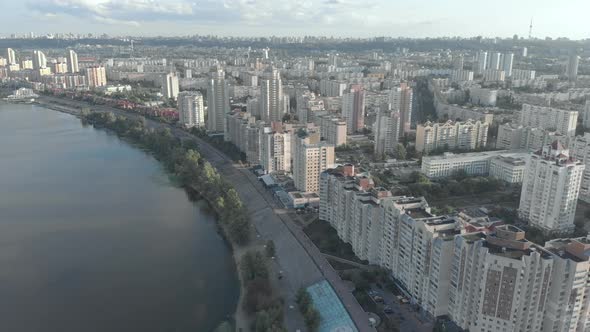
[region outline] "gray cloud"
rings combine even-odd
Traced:
[[[194,23],[243,24],[255,25],[278,24],[289,26],[305,23],[330,25],[380,23],[381,21],[375,11],[379,3],[385,4],[384,0],[354,1],[350,0],[195,0],[46,0],[28,2],[28,8],[41,13],[56,15],[67,15],[91,20],[101,23],[133,25],[138,25],[146,22],[163,21],[190,21]]]

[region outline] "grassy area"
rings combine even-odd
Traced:
[[[327,222],[319,220],[316,220],[304,228],[304,231],[312,241],[320,250],[323,253],[339,257],[348,260],[360,263],[367,263],[356,257],[352,249],[351,245],[344,242],[339,238],[335,229]]]
[[[329,259],[327,259],[330,264],[335,270],[340,271],[349,270],[358,269],[358,267],[345,263],[334,260],[327,258]]]

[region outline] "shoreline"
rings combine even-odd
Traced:
[[[239,263],[243,255],[248,251],[257,247],[252,243],[242,247],[229,239],[226,234],[226,226],[220,222],[220,211],[214,206],[210,200],[194,188],[190,187],[182,186],[188,193],[192,192],[197,194],[199,199],[203,199],[215,214],[216,218],[216,227],[219,233],[228,246],[231,252],[239,285],[239,294],[236,306],[231,318],[227,320],[221,321],[217,328],[222,327],[225,323],[229,323],[234,331],[240,331],[241,328],[245,331],[249,328],[251,318],[243,309],[243,304],[245,297],[244,280],[239,268]],[[71,115],[81,120],[82,118],[80,114],[82,109],[74,108],[49,102],[41,102],[37,100],[30,105],[43,107],[55,111]],[[156,159],[158,163],[162,162]]]

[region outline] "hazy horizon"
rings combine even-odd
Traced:
[[[176,0],[38,0],[21,2],[5,2],[0,16],[0,20],[6,24],[3,33],[6,37],[13,33],[22,34],[32,32],[39,36],[48,33],[90,33],[123,36],[168,37],[194,35],[243,36],[303,36],[307,35],[361,38],[378,36],[416,38],[469,37],[475,36],[508,38],[516,34],[521,37],[528,37],[530,20],[533,19],[533,37],[542,39],[546,37],[556,38],[563,37],[576,40],[590,38],[590,32],[587,28],[586,16],[590,9],[590,2],[583,0],[571,0],[556,7],[552,0],[526,0],[515,2],[500,0],[493,3],[480,1],[458,0],[444,2],[433,0],[402,1],[370,0],[361,2],[350,0],[204,0],[198,1]]]

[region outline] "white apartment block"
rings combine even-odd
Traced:
[[[564,135],[572,137],[575,136],[576,124],[577,126],[578,111],[564,110],[549,107],[539,106],[527,104],[523,104],[520,116],[520,124],[524,126],[535,127],[539,127],[544,129],[556,131]]]
[[[451,73],[451,80],[454,82],[474,81],[474,73],[473,71],[461,70],[453,70]]]
[[[496,149],[517,150],[523,149],[532,150],[537,150],[548,144],[553,143],[556,139],[565,145],[569,145],[571,138],[554,131],[550,131],[542,128],[525,127],[525,126],[508,123],[499,125],[498,134],[496,144]]]
[[[496,234],[473,233],[455,237],[453,258],[451,264],[451,271],[449,295],[449,316],[463,329],[475,332],[502,331],[541,331],[543,324],[543,314],[551,279],[552,255],[547,251],[525,240],[525,233],[513,225],[496,226]]]
[[[176,73],[169,73],[163,77],[162,86],[162,93],[164,97],[168,99],[172,99],[176,100],[178,96],[179,92],[179,81],[177,76]]]
[[[450,120],[444,123],[438,123],[428,122],[417,126],[416,135],[416,151],[427,153],[437,149],[448,149],[471,150],[486,146],[489,124],[479,121],[468,120],[464,122],[455,122]]]
[[[242,152],[246,154],[247,161],[252,164],[260,164],[261,157],[260,154],[260,131],[264,124],[259,122],[257,123],[255,118],[250,113],[244,112],[235,112],[226,114],[226,119],[227,125],[224,134],[224,139],[232,143]]]
[[[327,79],[322,79],[320,82],[320,95],[328,97],[341,97],[348,88],[348,84],[343,81],[335,81]]]
[[[482,51],[477,54],[477,63],[475,67],[477,72],[478,73],[482,73],[486,70],[488,61],[488,52]]]
[[[523,151],[511,151],[504,150],[500,151],[491,151],[467,153],[456,154],[452,153],[447,153],[437,156],[424,156],[421,167],[421,172],[429,178],[442,178],[452,176],[463,170],[467,175],[474,176],[486,176],[490,175],[491,165],[493,160],[500,157],[505,158],[511,158],[515,160],[526,160],[528,157],[528,153]],[[518,178],[519,167],[513,169],[513,172],[502,176],[495,174],[506,180],[513,178]]]
[[[67,64],[70,73],[78,73],[79,71],[79,66],[78,57],[77,53],[73,50],[69,50],[68,53]]]
[[[487,69],[482,73],[483,75],[483,79],[484,81],[488,81],[497,82],[504,81],[506,77],[505,72],[506,71],[501,70],[491,69]]]
[[[589,261],[590,241],[587,237],[569,239],[558,239],[547,242],[545,248],[552,253],[554,259],[551,289],[547,295],[542,332],[590,331],[590,265]]]
[[[519,208],[519,214],[521,218],[528,221],[530,225],[547,232],[570,233],[575,229],[574,220],[577,201],[584,171],[585,165],[571,157],[568,150],[557,141],[549,145],[545,146],[540,150],[532,154],[527,165],[527,171],[523,183]]]
[[[493,89],[481,88],[474,87],[469,89],[469,97],[472,104],[484,106],[492,106],[492,107],[496,105],[498,91]]]
[[[517,157],[507,156],[498,156],[491,159],[489,170],[489,176],[491,177],[511,184],[522,183],[523,181],[526,170],[526,164],[528,156]]]
[[[302,192],[313,192],[318,193],[320,189],[319,181],[321,172],[333,167],[335,155],[334,152],[334,145],[325,142],[321,142],[319,138],[319,132],[305,137],[295,137],[295,147],[293,155],[293,178],[295,187]]]
[[[354,174],[354,166],[346,165],[339,168],[322,173],[320,193],[320,219],[328,221],[337,231],[340,238],[351,245],[356,255],[361,258],[390,270],[411,298],[413,303],[420,305],[433,316],[445,315],[447,311],[448,294],[450,271],[448,267],[452,257],[453,243],[453,236],[459,233],[456,221],[452,218],[431,216],[427,202],[423,198],[393,197],[390,192],[380,188],[374,188],[373,182],[365,174]]]
[[[266,127],[260,135],[260,153],[261,165],[266,173],[279,172],[277,171],[290,172],[291,170],[291,142],[292,134],[284,131],[273,131],[271,127]]]
[[[513,69],[511,79],[514,80],[531,80],[535,79],[536,75],[536,71],[532,70]]]
[[[260,119],[268,123],[275,121],[282,121],[283,115],[288,111],[285,107],[285,101],[283,95],[283,91],[282,80],[280,76],[280,72],[274,68],[269,68],[269,70],[264,73],[261,82],[261,93],[259,98],[260,112]]]
[[[587,100],[584,107],[583,118],[583,124],[584,128],[590,128],[590,100]]]
[[[106,70],[104,66],[92,66],[94,67],[90,67],[86,68],[86,72],[88,85],[91,88],[102,87],[107,85]]]
[[[314,118],[314,123],[320,127],[320,132],[321,138],[330,144],[332,144],[336,147],[346,145],[347,141],[347,126],[346,121],[338,117],[336,117],[326,114]]]
[[[410,131],[412,114],[413,104],[413,89],[409,87],[407,83],[400,83],[399,87],[392,88],[389,93],[389,99],[388,101],[390,109],[394,110],[399,111],[401,119],[400,128],[402,134],[408,133]]]
[[[590,239],[584,238],[555,240],[547,243],[547,247],[543,248],[526,240],[524,231],[510,225],[496,225],[488,233],[478,232],[467,234],[461,223],[453,218],[431,216],[427,202],[423,198],[393,197],[390,192],[377,188],[367,174],[356,174],[353,165],[345,165],[322,173],[320,189],[320,219],[329,222],[343,241],[350,243],[356,255],[388,270],[407,296],[432,316],[448,315],[462,329],[478,332],[513,331],[544,332],[587,331],[589,326],[590,290]]]
[[[179,115],[179,121],[183,126],[188,127],[203,127],[205,124],[205,112],[203,102],[203,95],[199,92],[193,92],[185,91],[178,94],[178,102],[177,106]]]
[[[383,106],[379,109],[376,120],[373,126],[373,131],[375,138],[374,148],[375,156],[381,157],[382,156],[394,154],[402,132],[401,123],[402,121],[400,112],[391,108],[391,105]]]
[[[225,71],[219,67],[210,72],[210,77],[208,81],[207,96],[207,130],[213,132],[225,132],[225,122],[226,114],[230,113],[229,94],[229,88],[225,79]]]
[[[586,166],[583,175],[582,182],[580,186],[579,199],[585,202],[590,203],[590,133],[585,133],[584,136],[577,136],[573,142],[572,147],[573,155],[575,159],[581,162]]]

